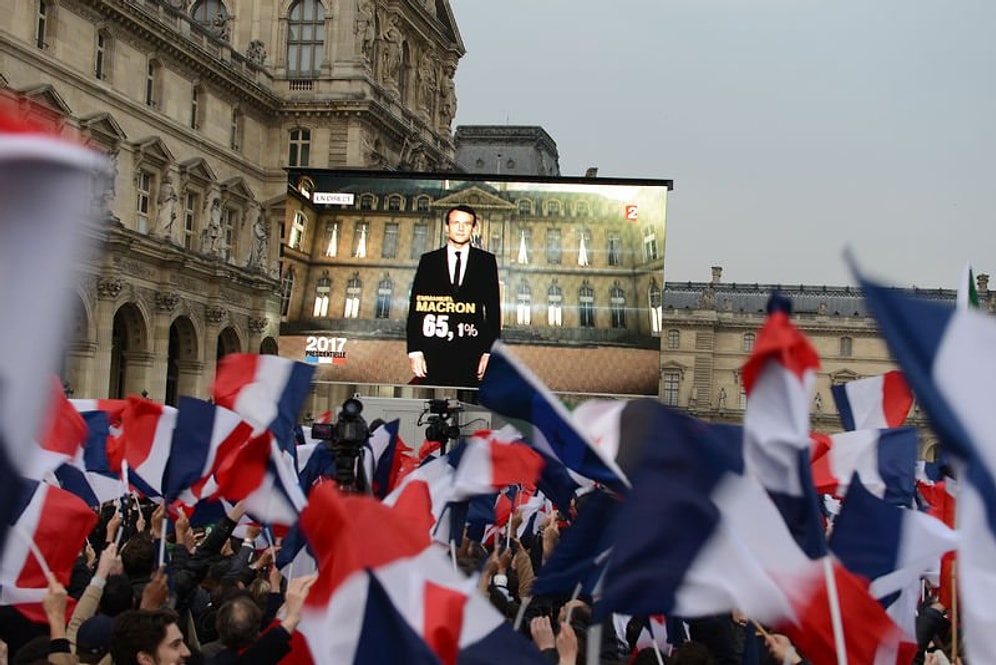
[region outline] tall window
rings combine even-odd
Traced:
[[[609,266],[618,266],[622,264],[622,241],[619,232],[610,232],[607,236],[607,260]]]
[[[578,251],[577,264],[580,266],[587,266],[591,265],[590,254],[592,239],[590,230],[581,229],[578,233]]]
[[[845,337],[840,337],[839,348],[840,351],[839,355],[843,357],[850,357],[852,354],[852,347],[853,343],[851,337]]]
[[[659,256],[658,247],[655,229],[651,226],[644,227],[643,240],[645,261],[649,262],[657,260]]]
[[[190,120],[190,127],[195,130],[201,128],[202,94],[202,88],[198,85],[192,86],[191,95]]]
[[[626,318],[625,314],[626,306],[626,301],[625,294],[622,288],[617,285],[610,290],[610,304],[611,324],[613,328],[626,328]]]
[[[375,318],[380,319],[388,319],[390,315],[391,302],[393,297],[393,282],[387,275],[378,283],[375,307]]]
[[[753,352],[755,344],[756,338],[755,333],[749,332],[743,335],[742,351],[749,353]]]
[[[47,30],[49,3],[44,0],[38,1],[38,9],[36,27],[36,44],[37,48],[43,49],[47,47]]]
[[[320,0],[298,0],[291,7],[288,18],[287,55],[287,76],[293,78],[314,78],[318,76],[323,55],[324,27],[324,8]]]
[[[358,318],[359,312],[362,288],[362,283],[357,274],[354,274],[347,284],[344,314],[344,318]]]
[[[652,335],[657,336],[661,335],[663,314],[662,297],[662,293],[655,281],[652,281],[648,291],[648,297],[650,308],[650,323]]]
[[[244,122],[243,115],[240,109],[234,107],[231,112],[230,131],[230,148],[237,151],[242,149],[243,126]]]
[[[487,250],[499,257],[501,257],[503,250],[503,235],[501,225],[494,225],[491,229],[489,245]]]
[[[676,329],[669,329],[667,333],[667,350],[677,350],[680,345],[680,331]]]
[[[382,247],[382,258],[396,258],[398,245],[399,231],[399,225],[393,222],[385,223],[384,236]]]
[[[156,107],[158,100],[158,81],[160,65],[155,59],[149,57],[146,67],[145,94],[145,103],[149,106]]]
[[[318,281],[316,285],[316,293],[313,311],[313,317],[316,318],[322,317],[323,318],[328,316],[331,285],[331,280],[327,275],[323,275]]]
[[[517,288],[516,301],[516,320],[518,325],[530,325],[531,321],[531,290],[527,282],[522,281]]]
[[[531,237],[531,230],[524,227],[520,229],[517,256],[517,262],[524,265],[530,263]]]
[[[325,229],[326,233],[325,246],[325,257],[335,258],[338,254],[338,247],[340,231],[339,222],[327,222]]]
[[[520,199],[518,202],[518,210],[520,215],[528,215],[532,214],[532,202],[527,199]]]
[[[310,142],[311,138],[309,129],[299,128],[290,131],[289,146],[288,165],[292,167],[305,167],[309,165]]]
[[[547,262],[550,264],[560,264],[562,257],[562,234],[560,229],[548,229],[546,233],[546,248]]]
[[[99,30],[96,35],[96,39],[94,63],[94,73],[96,78],[102,80],[107,78],[107,62],[110,38],[107,32],[103,30]]]
[[[594,292],[590,285],[585,281],[579,289],[579,327],[594,327]]]
[[[550,327],[561,327],[563,324],[562,312],[563,306],[563,300],[562,289],[556,284],[552,284],[549,288],[547,294],[547,311],[548,315],[547,322]]]
[[[665,370],[662,374],[662,400],[665,405],[672,406],[678,406],[679,394],[681,376],[679,371],[673,370]]]
[[[224,248],[224,256],[230,262],[234,261],[237,253],[236,240],[237,219],[238,211],[232,208],[225,208],[223,212],[223,229],[225,245]]]
[[[366,258],[367,254],[367,244],[369,229],[369,223],[364,221],[358,221],[355,226],[354,239],[352,255],[355,258]]]
[[[147,171],[142,170],[137,173],[137,181],[136,185],[137,197],[136,208],[137,214],[138,230],[143,233],[148,233],[149,229],[149,220],[151,196],[153,178],[151,173]]]
[[[747,405],[747,395],[745,387],[742,384],[740,387],[738,403],[740,409],[742,410],[746,409]]]
[[[303,244],[303,240],[307,224],[307,218],[303,212],[297,210],[292,223],[290,236],[288,244],[291,248],[301,250]]]
[[[287,317],[289,312],[289,307],[294,287],[295,279],[295,272],[293,267],[287,267],[281,281],[281,317]]]
[[[199,196],[195,193],[187,191],[184,200],[184,222],[183,227],[184,233],[183,244],[186,250],[192,250],[194,246],[196,223],[196,218],[199,202]]]
[[[416,223],[413,228],[412,249],[410,258],[415,259],[419,258],[426,251],[427,245],[428,228],[426,224],[422,223]]]

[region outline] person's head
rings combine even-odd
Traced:
[[[81,663],[97,663],[106,655],[110,647],[112,633],[114,621],[112,617],[102,614],[96,614],[83,622],[78,629],[76,639],[76,651]]]
[[[166,609],[158,610],[130,610],[119,615],[114,621],[110,651],[114,665],[178,665],[184,663],[191,653],[184,642],[178,623],[180,617],[172,610]]]
[[[150,536],[147,532],[142,532],[131,537],[122,549],[121,554],[122,564],[125,574],[129,579],[134,580],[149,577],[155,568],[156,558],[156,552]]]
[[[459,205],[448,209],[445,220],[447,237],[450,244],[461,248],[470,243],[473,232],[477,224],[477,215],[474,209],[466,205]]]
[[[247,593],[233,597],[219,608],[216,619],[216,625],[219,640],[229,649],[238,650],[244,649],[255,641],[261,629],[262,613],[256,602]]]
[[[127,576],[122,574],[120,575],[111,575],[107,578],[99,604],[100,612],[111,617],[115,617],[122,612],[134,608],[134,592]]]
[[[711,652],[704,644],[694,641],[687,641],[676,648],[672,653],[669,660],[669,665],[714,665],[715,660]]]

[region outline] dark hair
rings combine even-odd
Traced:
[[[684,642],[673,651],[669,660],[669,665],[714,665],[715,660],[711,652],[705,644],[693,640]]]
[[[261,629],[262,612],[252,597],[244,593],[230,599],[218,609],[216,623],[218,638],[228,649],[241,650],[253,643],[258,636]]]
[[[462,204],[460,205],[454,206],[447,210],[444,220],[447,226],[449,223],[451,214],[454,212],[462,212],[471,215],[473,220],[473,225],[476,226],[477,222],[477,214],[475,209],[468,205]]]
[[[134,609],[134,592],[130,581],[127,576],[120,574],[108,576],[99,603],[99,610],[112,618],[129,609]]]
[[[132,580],[150,576],[154,570],[156,559],[156,552],[150,535],[146,532],[142,532],[131,537],[122,549],[121,556],[124,573]]]
[[[122,613],[115,618],[110,649],[110,654],[115,665],[138,665],[137,655],[141,652],[155,654],[159,645],[166,636],[169,625],[179,623],[179,615],[171,609],[160,609],[158,610],[130,610]]]
[[[47,635],[38,635],[22,645],[12,657],[10,661],[11,665],[31,665],[48,663],[48,656],[50,649],[50,637]]]

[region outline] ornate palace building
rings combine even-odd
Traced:
[[[722,267],[713,267],[711,282],[668,282],[665,287],[661,347],[661,400],[709,421],[740,423],[747,401],[740,370],[753,349],[756,336],[766,317],[766,302],[774,290],[793,301],[793,322],[806,334],[822,359],[811,411],[814,431],[833,432],[842,430],[829,386],[880,374],[895,368],[858,288],[797,285],[765,285],[722,282]],[[921,432],[921,453],[929,460],[935,438],[916,404],[908,421]],[[996,310],[996,294],[988,290],[988,275],[979,274],[976,281],[981,307],[992,313]],[[909,292],[917,297],[954,303],[956,291],[943,289],[913,289]]]
[[[114,397],[144,392],[154,399],[174,404],[179,394],[206,396],[219,356],[236,351],[279,353],[281,255],[288,245],[285,231],[287,167],[337,167],[447,171],[456,169],[451,125],[457,104],[452,80],[464,48],[447,0],[227,0],[30,0],[12,3],[0,15],[0,96],[24,114],[111,156],[117,175],[99,202],[103,222],[92,230],[99,250],[87,261],[79,284],[76,320],[63,371],[67,392],[78,397]]]

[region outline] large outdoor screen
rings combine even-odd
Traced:
[[[280,354],[316,364],[317,382],[394,389],[413,385],[474,388],[480,356],[497,336],[556,393],[658,395],[666,214],[670,180],[593,178],[532,178],[474,175],[290,169],[281,262],[282,310]],[[428,375],[419,377],[412,361],[421,354]],[[460,252],[444,250],[449,240]]]

